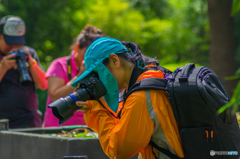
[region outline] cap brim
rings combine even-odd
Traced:
[[[76,80],[71,83],[71,84],[75,89],[76,87],[78,82],[84,78],[92,72],[94,68],[89,68],[89,69],[84,71]]]
[[[25,45],[25,37],[23,36],[11,36],[3,35],[4,37],[5,42],[9,45],[11,45],[20,44]]]

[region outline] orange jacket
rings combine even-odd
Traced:
[[[87,109],[84,114],[84,118],[87,125],[92,129],[99,134],[99,139],[104,152],[112,159],[126,159],[132,157],[138,153],[139,153],[142,158],[147,159],[155,159],[153,152],[154,151],[157,156],[166,156],[158,151],[149,144],[150,138],[161,147],[168,149],[180,157],[184,157],[184,154],[178,129],[166,92],[161,90],[142,90],[134,92],[129,96],[124,104],[120,119],[117,119],[109,113],[110,109],[108,110],[102,107],[97,101],[93,100],[86,101],[88,104]],[[138,81],[145,78],[157,77],[158,78],[164,78],[163,72],[150,70],[140,75],[137,80]],[[108,105],[103,98],[99,98],[106,107]],[[151,115],[150,110],[156,114],[154,118]],[[150,103],[151,107],[148,107]]]

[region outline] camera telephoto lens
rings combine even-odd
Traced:
[[[11,54],[15,54],[16,56],[13,58],[11,59],[15,59],[17,60],[18,70],[20,75],[20,79],[19,79],[22,86],[27,86],[31,84],[32,83],[32,79],[29,74],[27,69],[26,62],[28,59],[28,53],[23,51],[24,50],[19,50],[17,51],[11,52]]]
[[[74,112],[79,108],[76,104],[76,101],[84,101],[93,99],[97,100],[101,97],[105,95],[107,92],[106,88],[104,86],[100,80],[99,81],[98,76],[96,73],[92,72],[84,78],[82,80],[78,81],[79,86],[78,89],[74,92],[63,98],[63,97],[60,98],[56,100],[48,105],[48,108],[52,108],[52,111],[55,117],[59,118],[59,125],[61,125],[71,118],[74,114]]]
[[[30,85],[32,82],[32,80],[27,70],[27,66],[26,65],[25,60],[19,59],[17,59],[18,70],[20,74],[20,81],[21,85],[26,86]]]
[[[63,98],[63,97],[60,98],[49,104],[48,107],[52,108],[52,111],[55,117],[57,117],[59,120],[59,125],[61,125],[71,118],[74,114],[74,113],[79,107],[75,104],[77,99],[77,101],[85,101],[90,99],[91,98],[89,93],[88,92],[85,88],[79,88],[74,92]],[[75,101],[74,99],[75,97]]]

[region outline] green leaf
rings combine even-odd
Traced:
[[[223,112],[228,108],[232,106],[233,106],[234,110],[233,108],[233,113],[236,111],[239,105],[238,102],[239,104],[240,98],[240,81],[239,81],[236,88],[235,88],[232,98],[229,103],[226,104],[220,108],[217,112],[219,114],[221,114]]]
[[[220,108],[217,112],[217,114],[221,114],[223,112],[228,108],[234,104],[235,102],[235,100],[231,100],[231,101]]]
[[[240,75],[234,75],[236,76],[231,76],[223,78],[226,80],[232,80],[239,79],[240,77]]]
[[[231,13],[233,16],[240,10],[240,0],[234,0],[233,3]]]

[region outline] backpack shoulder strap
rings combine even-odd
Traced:
[[[139,81],[132,86],[125,95],[124,98],[124,102],[125,102],[128,96],[132,93],[139,90],[167,90],[167,86],[168,80],[159,78],[146,78]],[[164,154],[168,156],[173,159],[180,159],[179,157],[173,154],[168,150],[160,147],[152,141],[151,140],[149,144],[151,145]]]
[[[127,97],[132,93],[139,90],[150,90],[148,89],[157,90],[166,90],[167,82],[167,80],[166,79],[156,78],[147,78],[143,79],[134,84],[128,91],[128,92],[125,93],[124,97],[124,101],[126,101]]]
[[[152,141],[150,140],[149,146],[150,145],[151,145],[164,154],[169,157],[173,159],[186,159],[184,158],[180,158],[177,156],[171,153],[170,151],[160,147]]]

